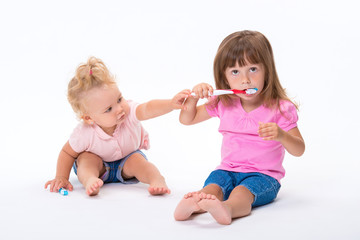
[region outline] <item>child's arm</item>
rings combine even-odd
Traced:
[[[71,170],[72,167],[75,160],[79,154],[72,149],[69,143],[70,142],[66,142],[59,155],[57,165],[56,175],[54,179],[49,181],[45,184],[45,189],[49,184],[50,186],[50,192],[56,191],[57,192],[60,188],[64,188],[70,190],[72,192],[73,188],[72,184],[68,181]]]
[[[305,144],[300,132],[298,128],[296,127],[292,129],[287,132],[283,130],[275,123],[260,123],[259,126],[259,136],[263,138],[263,140],[275,140],[280,142],[289,153],[295,156],[300,156],[304,153],[305,149]]]
[[[203,105],[197,106],[197,105],[199,98],[202,98],[209,97],[211,93],[212,95],[213,89],[210,84],[204,83],[203,83],[196,85],[193,89],[194,94],[195,92],[196,97],[189,96],[186,100],[184,104],[184,108],[181,111],[179,119],[182,124],[187,125],[191,125],[207,120],[211,118],[211,116],[207,113],[205,105]]]
[[[190,90],[184,90],[179,93],[175,95],[172,99],[160,100],[151,100],[148,102],[138,105],[137,109],[136,110],[136,115],[137,119],[141,121],[157,117],[168,113],[175,109],[182,109],[184,100],[189,96],[190,92]]]

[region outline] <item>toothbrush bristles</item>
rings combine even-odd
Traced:
[[[256,88],[250,88],[245,90],[246,94],[255,94],[256,93],[258,89]]]

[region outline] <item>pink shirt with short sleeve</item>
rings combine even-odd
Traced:
[[[277,123],[279,127],[286,131],[296,127],[298,118],[296,107],[290,102],[284,100],[280,101],[280,107],[283,113],[283,116],[278,109],[273,109],[267,108],[263,105],[248,113],[244,110],[239,99],[235,105],[226,107],[219,101],[218,105],[214,108],[210,105],[206,105],[206,109],[209,115],[213,117],[219,117],[220,121],[219,131],[223,136],[221,152],[221,164],[215,169],[220,169],[228,171],[249,173],[247,172],[259,172],[270,176],[279,181],[284,177],[285,171],[282,165],[285,153],[285,149],[279,141],[264,140],[258,135],[259,121],[264,123],[271,122]]]
[[[143,127],[140,122],[136,117],[136,109],[139,104],[131,101],[127,101],[130,107],[130,113],[122,124],[117,126],[112,137],[106,133],[96,124],[90,125],[81,122],[74,130],[69,140],[69,143],[73,150],[79,153],[86,151],[93,153],[101,157],[106,162],[112,162],[123,158],[129,154],[139,149],[147,149],[150,147],[148,134]]]

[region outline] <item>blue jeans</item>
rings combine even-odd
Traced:
[[[138,183],[139,181],[135,178],[127,179],[123,179],[122,174],[122,170],[126,161],[127,161],[129,157],[135,153],[139,153],[147,160],[146,156],[142,151],[138,150],[136,150],[125,157],[119,160],[112,162],[107,162],[103,161],[106,170],[104,174],[100,177],[103,181],[105,183],[111,183],[120,182],[124,184],[129,184]],[[73,165],[73,166],[73,168],[76,175],[77,173],[77,164],[76,159]]]
[[[264,174],[255,172],[253,173],[249,173],[233,172],[222,170],[214,170],[209,176],[205,182],[204,187],[210,184],[215,184],[219,186],[222,190],[224,198],[224,201],[227,200],[230,194],[235,187],[240,186],[245,186],[255,197],[251,207],[259,206],[267,204],[271,202],[276,198],[281,186],[278,181],[274,178]]]

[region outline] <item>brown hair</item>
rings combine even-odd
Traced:
[[[277,74],[271,45],[267,38],[259,32],[246,30],[233,33],[228,36],[221,42],[214,60],[214,75],[216,88],[221,89],[231,89],[225,76],[225,70],[229,67],[235,66],[237,62],[240,66],[244,66],[248,62],[252,64],[263,64],[265,71],[264,87],[261,93],[266,107],[275,107],[279,108],[279,102],[281,99],[291,101],[287,96],[285,90],[281,85]],[[218,97],[216,101],[212,103],[216,106],[219,101],[220,101],[226,106],[232,105],[233,101],[235,98],[230,95],[223,95]]]
[[[95,87],[100,87],[104,85],[116,85],[115,79],[111,74],[103,62],[99,59],[94,57],[90,57],[86,63],[79,65],[76,71],[75,75],[71,80],[68,85],[68,100],[72,107],[74,111],[80,119],[82,114],[86,111],[85,107],[82,101],[87,91]]]

